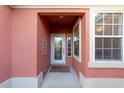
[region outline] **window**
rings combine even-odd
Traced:
[[[72,34],[67,34],[67,54],[70,58],[72,55]]]
[[[76,23],[73,29],[73,56],[78,60],[76,61],[81,62],[81,20],[79,19]]]
[[[123,35],[122,37],[123,27],[122,29],[123,25],[123,21],[122,23],[123,17],[123,13],[119,12],[120,13],[96,13],[95,16],[95,60],[103,60],[101,61],[108,60],[122,60],[122,52],[121,54],[122,48],[122,41]]]
[[[90,37],[90,46],[89,50],[90,50],[89,56],[89,60],[88,67],[93,68],[124,68],[124,55],[123,57],[124,49],[123,50],[124,42],[124,36],[123,32],[124,24],[124,14],[123,14],[124,12],[119,10],[120,11],[111,10],[113,11],[107,10],[103,10],[97,11],[99,10],[93,10],[95,11],[91,11],[91,15],[90,20],[91,18],[90,27],[91,29],[89,35],[90,33],[89,39]]]
[[[77,24],[74,29],[74,55],[78,57],[79,57],[79,24]]]

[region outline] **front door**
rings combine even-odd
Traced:
[[[66,42],[65,34],[51,34],[51,64],[65,64],[66,63],[65,59],[66,61],[66,51],[65,48],[66,50],[65,45],[65,40]]]

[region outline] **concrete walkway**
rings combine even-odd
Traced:
[[[81,87],[80,84],[79,80],[73,68],[71,66],[70,68],[70,72],[48,72],[45,78],[44,79],[42,86],[42,88],[80,88]]]

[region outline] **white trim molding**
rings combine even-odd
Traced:
[[[124,6],[122,5],[8,5],[12,8],[90,8],[98,10],[98,9],[103,10],[111,10],[109,9],[114,10],[118,10],[116,9],[121,10],[123,10],[124,8]]]
[[[41,87],[43,80],[43,72],[42,72],[36,77],[13,77],[7,80],[0,84],[0,88],[41,88]]]
[[[86,87],[85,86],[85,78],[83,74],[81,73],[83,72],[79,72],[79,80],[82,88]]]
[[[43,81],[43,72],[41,72],[37,77],[37,87],[40,88],[41,88]]]
[[[72,38],[73,42],[73,57],[80,63],[81,63],[81,59],[82,55],[81,51],[82,49],[82,45],[81,41],[82,43],[81,38],[82,34],[81,33],[82,31],[81,24],[82,26],[81,22],[81,18],[79,18],[75,24],[73,28],[73,40]],[[79,58],[78,56],[74,54],[74,29],[77,25],[78,23],[79,25]]]
[[[0,88],[10,88],[11,86],[11,78],[5,81],[0,84]]]
[[[86,78],[80,71],[79,77],[82,89],[83,88],[124,88],[124,78]]]
[[[93,62],[89,62],[88,65],[89,68],[124,68],[124,63],[122,62],[117,62],[119,61],[115,62],[95,62],[97,63]]]
[[[11,78],[11,88],[37,88],[37,78],[33,77],[15,77]]]
[[[42,84],[43,78],[43,72],[42,72],[36,77],[13,77],[11,80],[11,87],[14,88],[40,88]]]

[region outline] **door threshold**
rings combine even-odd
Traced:
[[[70,66],[67,64],[51,64],[51,66]]]

